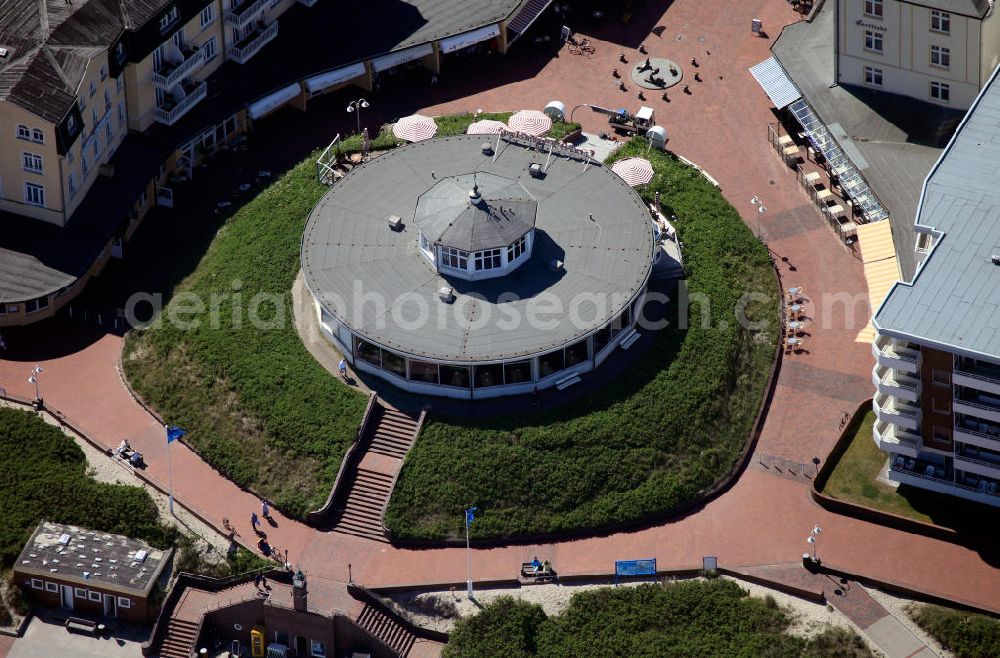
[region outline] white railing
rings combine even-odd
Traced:
[[[196,46],[192,46],[192,50],[188,52],[184,60],[174,68],[165,73],[154,71],[152,75],[152,80],[153,84],[163,89],[170,89],[186,77],[196,68],[205,63],[205,54],[203,50]]]
[[[178,120],[207,95],[207,82],[203,81],[182,99],[170,108],[161,107],[157,107],[155,115],[156,120],[167,125],[171,125]]]
[[[886,422],[879,420],[873,426],[873,437],[880,450],[891,453],[903,454],[912,457],[917,457],[922,449],[922,440],[920,436],[912,432],[904,430]]]
[[[242,46],[238,45],[232,46],[229,50],[229,55],[231,59],[241,64],[245,63],[257,53],[262,47],[276,36],[278,31],[278,22],[275,21],[270,24],[259,33],[257,37]]]
[[[245,2],[234,8],[227,10],[224,15],[226,24],[234,28],[239,29],[244,28],[256,18],[268,4],[271,0],[254,0],[251,2]]]

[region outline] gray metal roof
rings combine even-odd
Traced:
[[[413,223],[434,243],[471,252],[508,246],[534,228],[537,204],[518,181],[486,173],[474,173],[444,179],[419,197]],[[478,195],[478,202],[472,195],[474,191]]]
[[[644,287],[650,275],[653,244],[649,213],[639,196],[610,170],[597,163],[554,155],[544,178],[532,178],[527,167],[545,161],[547,154],[511,143],[501,143],[496,159],[481,152],[482,136],[462,135],[428,140],[394,149],[355,168],[316,205],[306,226],[302,244],[302,266],[309,288],[342,323],[382,345],[412,355],[444,361],[500,360],[525,356],[562,346],[604,325],[619,313]],[[443,278],[418,252],[417,231],[412,221],[419,197],[440,179],[483,172],[518,181],[538,204],[532,258],[510,275],[474,282]],[[439,287],[453,286],[457,301],[450,305],[438,300]],[[542,297],[563,308],[553,313],[550,304],[529,323],[529,308],[543,310]],[[386,219],[398,214],[405,223],[402,231],[391,231]],[[472,327],[456,318],[457,312],[478,322]],[[548,265],[553,260],[563,261],[564,267],[554,271]],[[430,313],[429,321],[417,322],[424,312]],[[508,321],[514,314],[522,320],[516,323]]]
[[[1000,256],[1000,190],[997,186],[997,164],[1000,160],[1000,90],[996,70],[926,180],[915,224],[924,232],[932,229],[940,234],[932,251],[918,270],[912,284],[896,284],[875,316],[875,326],[886,333],[912,337],[916,342],[948,348],[954,351],[986,355],[995,359],[1000,358],[1000,266],[990,260],[995,255]]]
[[[154,548],[141,541],[118,535],[85,529],[75,526],[42,521],[27,542],[14,566],[15,571],[53,581],[72,582],[84,588],[88,585],[120,592],[148,594],[169,560],[171,552]]]

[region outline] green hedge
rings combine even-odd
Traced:
[[[788,615],[771,601],[750,597],[738,584],[725,580],[682,582],[665,586],[653,585],[601,589],[574,594],[568,608],[559,616],[547,617],[539,605],[502,598],[486,606],[478,615],[460,620],[444,648],[444,657],[537,656],[575,658],[581,656],[649,656],[685,658],[743,656],[794,656],[860,658],[871,655],[860,638],[842,630],[830,629],[808,640],[786,634],[790,621]]]
[[[100,483],[88,477],[84,452],[58,428],[48,424],[31,412],[0,407],[0,447],[4,456],[0,464],[0,557],[4,566],[11,566],[38,523],[43,519],[141,539],[161,548],[167,548],[176,541],[178,534],[174,528],[159,523],[156,505],[147,492],[140,487]]]
[[[993,658],[1000,655],[1000,620],[983,615],[931,605],[910,608],[910,615],[918,625],[959,658]]]
[[[447,419],[433,415],[408,456],[387,511],[386,524],[398,539],[435,539],[461,536],[463,507],[474,503],[480,510],[471,534],[479,539],[600,527],[662,513],[696,497],[730,471],[744,446],[762,399],[780,328],[777,292],[767,252],[715,187],[671,155],[654,151],[647,155],[643,140],[626,144],[615,156],[643,155],[652,159],[657,176],[640,194],[649,201],[658,189],[679,218],[676,228],[684,245],[684,262],[690,295],[704,295],[710,302],[711,318],[703,304],[692,304],[688,330],[679,329],[675,316],[647,353],[631,370],[594,393],[549,412],[523,412],[500,418]],[[744,292],[758,293],[762,299],[747,306],[746,317],[767,323],[763,332],[746,331],[735,321],[734,310]]]
[[[204,300],[218,299],[218,321],[197,313],[198,327],[185,330],[168,321],[128,334],[122,364],[131,383],[171,423],[188,429],[187,438],[206,460],[239,485],[254,489],[291,514],[299,515],[323,505],[347,447],[355,438],[366,398],[333,377],[310,355],[295,332],[290,291],[299,268],[299,243],[309,212],[327,188],[315,180],[315,154],[298,165],[234,214],[222,228],[193,274],[180,285],[167,308],[169,312],[181,306],[177,292],[193,293]],[[257,314],[263,321],[274,320],[275,329],[258,330],[249,320],[250,300],[262,293],[278,303],[260,303]]]

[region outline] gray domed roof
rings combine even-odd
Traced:
[[[537,203],[518,181],[492,174],[482,172],[445,178],[419,197],[413,221],[432,243],[471,252],[503,247],[511,244],[534,228]]]

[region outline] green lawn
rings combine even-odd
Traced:
[[[792,620],[773,600],[751,597],[735,582],[724,580],[679,582],[674,584],[601,589],[575,594],[565,612],[549,618],[539,605],[504,597],[485,607],[478,615],[460,620],[444,649],[445,658],[494,658],[608,656],[646,656],[688,658],[808,656],[812,658],[863,658],[871,655],[861,639],[846,630],[827,629],[809,641],[786,633]]]
[[[742,449],[760,405],[778,334],[776,289],[766,251],[713,186],[669,154],[652,153],[658,176],[642,194],[650,199],[657,188],[678,216],[691,294],[705,294],[711,305],[693,304],[688,330],[671,323],[640,363],[601,392],[555,410],[495,419],[455,420],[433,416],[407,461],[385,521],[398,537],[427,538],[457,536],[463,507],[474,502],[481,508],[472,533],[480,537],[598,527],[664,512],[696,496],[730,470]],[[316,182],[311,156],[242,208],[221,229],[194,272],[174,290],[217,299],[218,319],[184,331],[170,322],[128,335],[123,357],[124,369],[134,387],[170,421],[188,429],[188,439],[206,460],[236,482],[263,495],[294,516],[318,507],[327,495],[346,448],[355,435],[365,399],[322,369],[302,346],[292,322],[290,290],[299,265],[299,244],[306,217],[326,188]],[[259,331],[233,310],[235,298],[250,299],[262,292],[277,302],[262,305],[259,316],[285,315],[274,329]],[[761,331],[743,330],[733,316],[744,291],[762,295],[746,307],[746,317],[767,323]],[[471,115],[442,121],[444,131],[464,132]],[[638,141],[623,148],[620,156],[646,152]],[[176,311],[188,302],[175,295],[167,309]]]
[[[474,537],[501,537],[599,527],[661,513],[695,497],[726,474],[740,454],[761,402],[779,328],[775,284],[766,252],[714,186],[670,154],[652,152],[656,178],[641,194],[649,200],[658,189],[677,215],[691,295],[704,294],[710,302],[711,318],[703,304],[692,305],[689,329],[681,330],[675,320],[659,336],[648,354],[625,375],[608,384],[601,391],[552,410],[490,419],[448,419],[432,415],[408,457],[387,510],[386,525],[397,538],[434,539],[459,536],[463,529],[461,510],[472,503],[480,508],[471,532]],[[744,292],[758,293],[760,301],[748,305],[747,316],[767,323],[763,332],[744,331],[734,320],[734,309]],[[642,140],[625,145],[616,157],[647,153]]]
[[[932,605],[911,606],[908,612],[915,622],[958,658],[994,658],[1000,654],[1000,620],[983,615]]]

